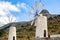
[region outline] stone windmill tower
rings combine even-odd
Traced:
[[[16,40],[16,29],[15,24],[11,24],[9,27],[9,33],[8,40]]]
[[[40,7],[40,10],[37,9],[35,14],[35,18],[32,22],[32,25],[35,24],[34,26],[36,26],[36,30],[35,37],[38,38],[36,37],[41,38],[48,37],[48,33],[47,24],[47,18],[46,14],[50,13],[42,7],[44,6],[42,5],[41,0],[40,1],[40,2],[37,2],[36,5],[37,8]]]
[[[48,33],[47,24],[47,17],[42,15],[43,14],[39,14],[39,15],[36,20],[35,23],[36,28],[36,32],[35,36],[36,38],[39,37],[39,38],[48,37]]]

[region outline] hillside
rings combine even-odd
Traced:
[[[50,34],[60,34],[60,15],[56,16],[52,18],[51,16],[48,20],[48,29]]]
[[[24,23],[20,22],[22,23],[16,23],[17,29],[17,40],[28,40],[26,39],[32,40],[32,39],[35,35],[35,31],[36,27],[35,26],[31,26],[30,23],[31,22],[22,22]],[[53,34],[60,34],[60,15],[56,16],[48,18],[48,31],[50,35]],[[7,40],[8,38],[8,32],[9,31],[5,31],[6,29],[2,30],[4,31],[6,32],[2,32],[5,33],[0,36],[1,39],[0,40]],[[1,30],[0,32],[1,34]]]

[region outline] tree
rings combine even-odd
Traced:
[[[0,30],[0,38],[5,32],[5,31],[1,29]]]

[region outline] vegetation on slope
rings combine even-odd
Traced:
[[[16,24],[17,25],[17,40],[27,40],[28,39],[28,40],[32,40],[33,37],[35,37],[35,30],[36,30],[36,27],[35,26],[30,26],[30,24],[28,23],[26,24],[25,22],[24,24],[19,24],[20,23]],[[60,15],[53,17],[48,18],[48,32],[49,32],[49,34],[60,34]],[[7,40],[8,39],[8,32],[5,33],[3,32],[1,30],[0,33],[2,32],[2,35],[0,36],[1,40]],[[2,36],[3,35],[3,36]]]
[[[60,34],[60,15],[56,16],[52,18],[51,16],[48,20],[48,29],[50,34]]]

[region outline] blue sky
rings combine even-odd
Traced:
[[[17,19],[18,21],[28,21],[34,17],[29,15],[30,10],[31,11],[31,7],[32,7],[32,5],[35,5],[36,1],[40,1],[40,0],[0,0],[1,4],[6,3],[6,4],[4,4],[6,6],[10,5],[11,7],[9,7],[7,9],[10,8],[8,12],[8,14],[10,13],[11,15],[13,15],[14,18]],[[60,0],[43,0],[41,1],[44,6],[44,9],[47,9],[50,12],[50,14],[60,14]],[[6,12],[5,14],[8,15],[6,14],[7,13],[5,9],[2,13],[0,13],[0,15],[3,14],[3,12]],[[13,9],[11,10],[11,8]],[[13,8],[15,8],[14,10]],[[2,3],[2,2],[4,2]],[[6,4],[8,4],[6,5]],[[13,7],[13,6],[15,6]],[[6,8],[4,7],[4,8]],[[2,6],[2,5],[1,5]],[[3,16],[4,16],[4,15]]]
[[[42,0],[43,5],[44,3],[44,8],[48,10],[52,15],[53,13],[56,14],[56,13],[59,14],[60,13],[59,9],[60,11],[60,7],[59,3],[60,5],[60,0]],[[40,1],[38,0],[0,0],[3,1],[7,1],[12,3],[13,4],[21,3],[25,3],[31,7],[31,6],[35,4],[35,1]]]

